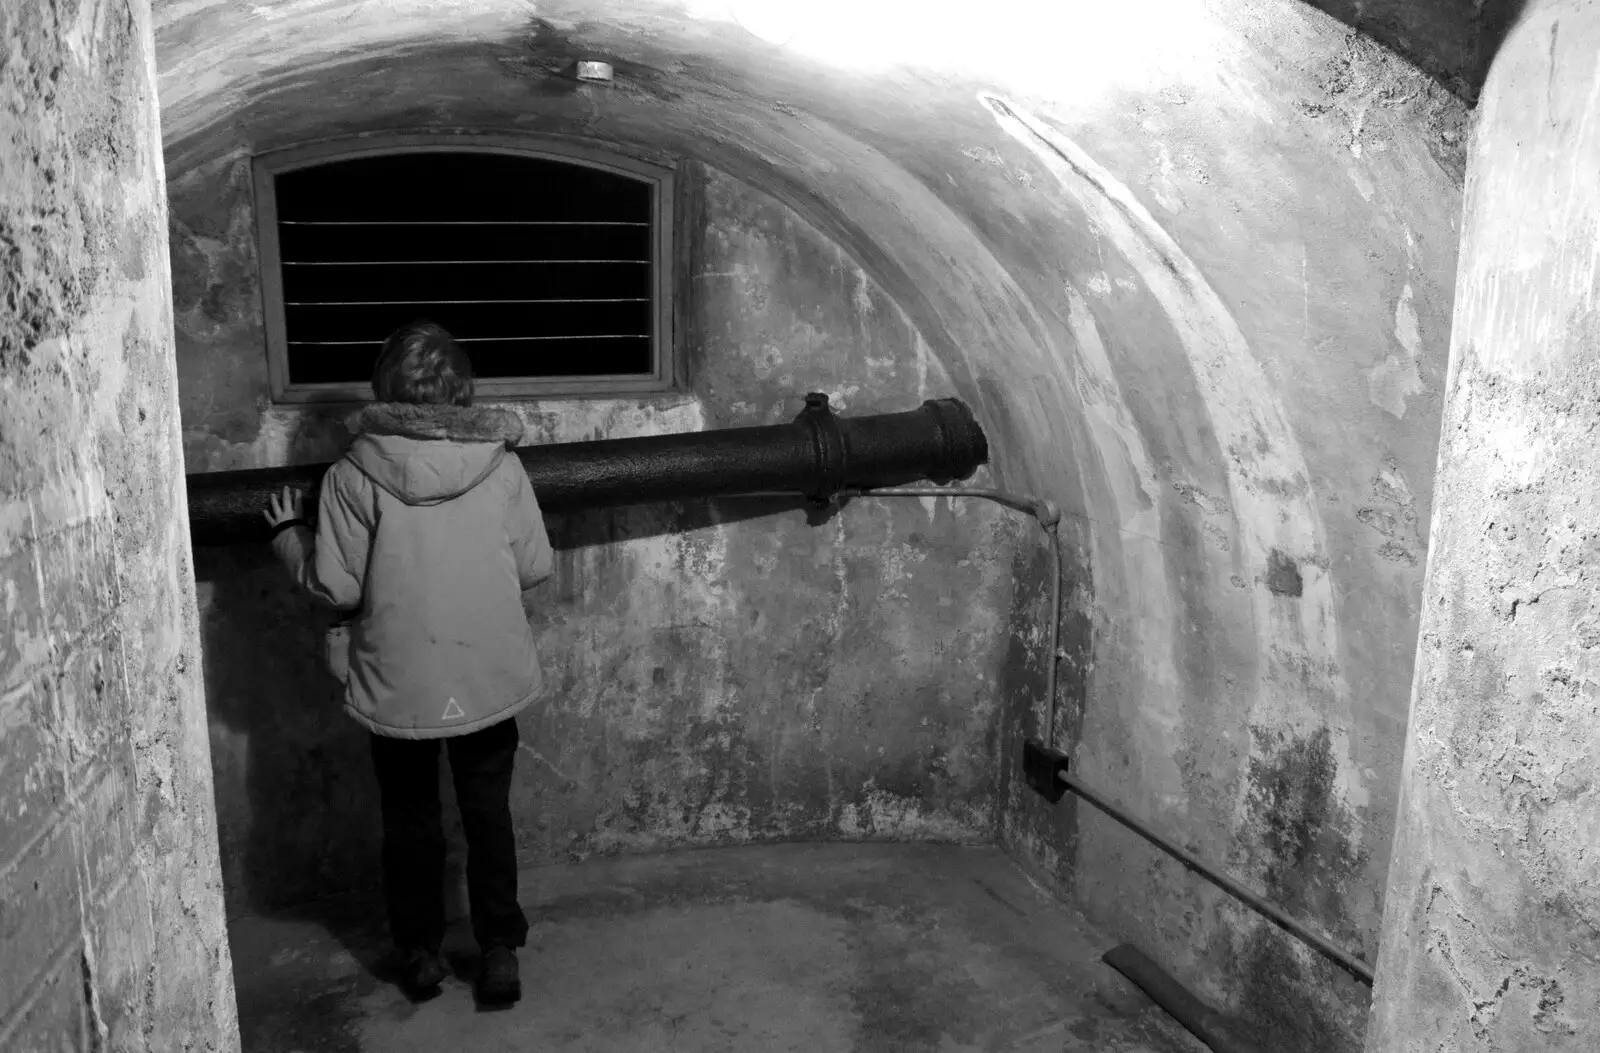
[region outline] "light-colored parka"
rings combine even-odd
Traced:
[[[381,736],[421,739],[464,735],[513,716],[532,700],[540,686],[540,671],[522,594],[552,574],[552,552],[533,490],[519,459],[509,450],[522,439],[522,423],[510,412],[494,408],[380,403],[365,407],[348,421],[355,438],[347,454],[327,471],[321,486],[316,531],[297,525],[274,538],[273,550],[302,587],[339,610],[350,611],[346,709],[356,720]]]

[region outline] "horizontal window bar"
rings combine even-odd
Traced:
[[[404,260],[382,261],[281,261],[283,266],[355,266],[378,265],[411,265],[424,266],[447,265],[506,265],[589,264],[648,264],[653,261],[646,259],[562,259],[540,260]]]
[[[398,221],[376,220],[352,221],[307,221],[279,220],[280,225],[311,226],[546,226],[609,226],[650,227],[649,221],[534,221],[495,220],[475,221],[460,220],[418,221]]]
[[[650,339],[649,334],[588,334],[584,335],[538,336],[476,337],[454,337],[455,342],[515,342],[565,340],[638,339]],[[382,339],[338,341],[286,341],[291,346],[368,346],[382,344]]]
[[[651,301],[647,298],[583,298],[561,299],[497,299],[370,301],[285,301],[285,306],[374,306],[378,305],[413,306],[426,306],[446,304],[548,304],[571,303],[643,303]]]

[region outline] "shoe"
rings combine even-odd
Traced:
[[[419,948],[414,948],[403,952],[401,983],[406,992],[414,999],[429,998],[439,993],[439,986],[447,974],[447,969],[437,952]]]
[[[477,995],[480,1002],[486,1005],[504,1006],[517,1002],[521,995],[519,964],[515,953],[512,949],[502,946],[492,946],[483,953],[477,980]]]

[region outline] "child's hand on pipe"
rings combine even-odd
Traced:
[[[262,512],[269,525],[274,528],[283,522],[304,518],[304,497],[302,492],[285,486],[281,495],[273,495],[269,500],[268,509]]]

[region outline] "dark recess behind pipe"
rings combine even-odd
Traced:
[[[1195,996],[1159,967],[1156,963],[1130,944],[1122,944],[1105,953],[1101,959],[1140,988],[1158,1005],[1216,1053],[1261,1053],[1258,1049],[1236,1035],[1232,1024],[1228,1019]]]
[[[967,478],[988,459],[988,440],[967,406],[958,399],[929,400],[914,411],[839,419],[828,408],[826,395],[809,394],[805,409],[793,423],[646,437],[520,447],[515,451],[524,465],[542,509],[552,512],[770,491],[793,491],[821,501],[842,489],[889,486],[924,480],[944,483]],[[197,546],[260,542],[269,538],[262,512],[270,497],[286,485],[306,492],[308,517],[313,514],[320,482],[328,464],[191,474],[186,477],[192,542]]]

